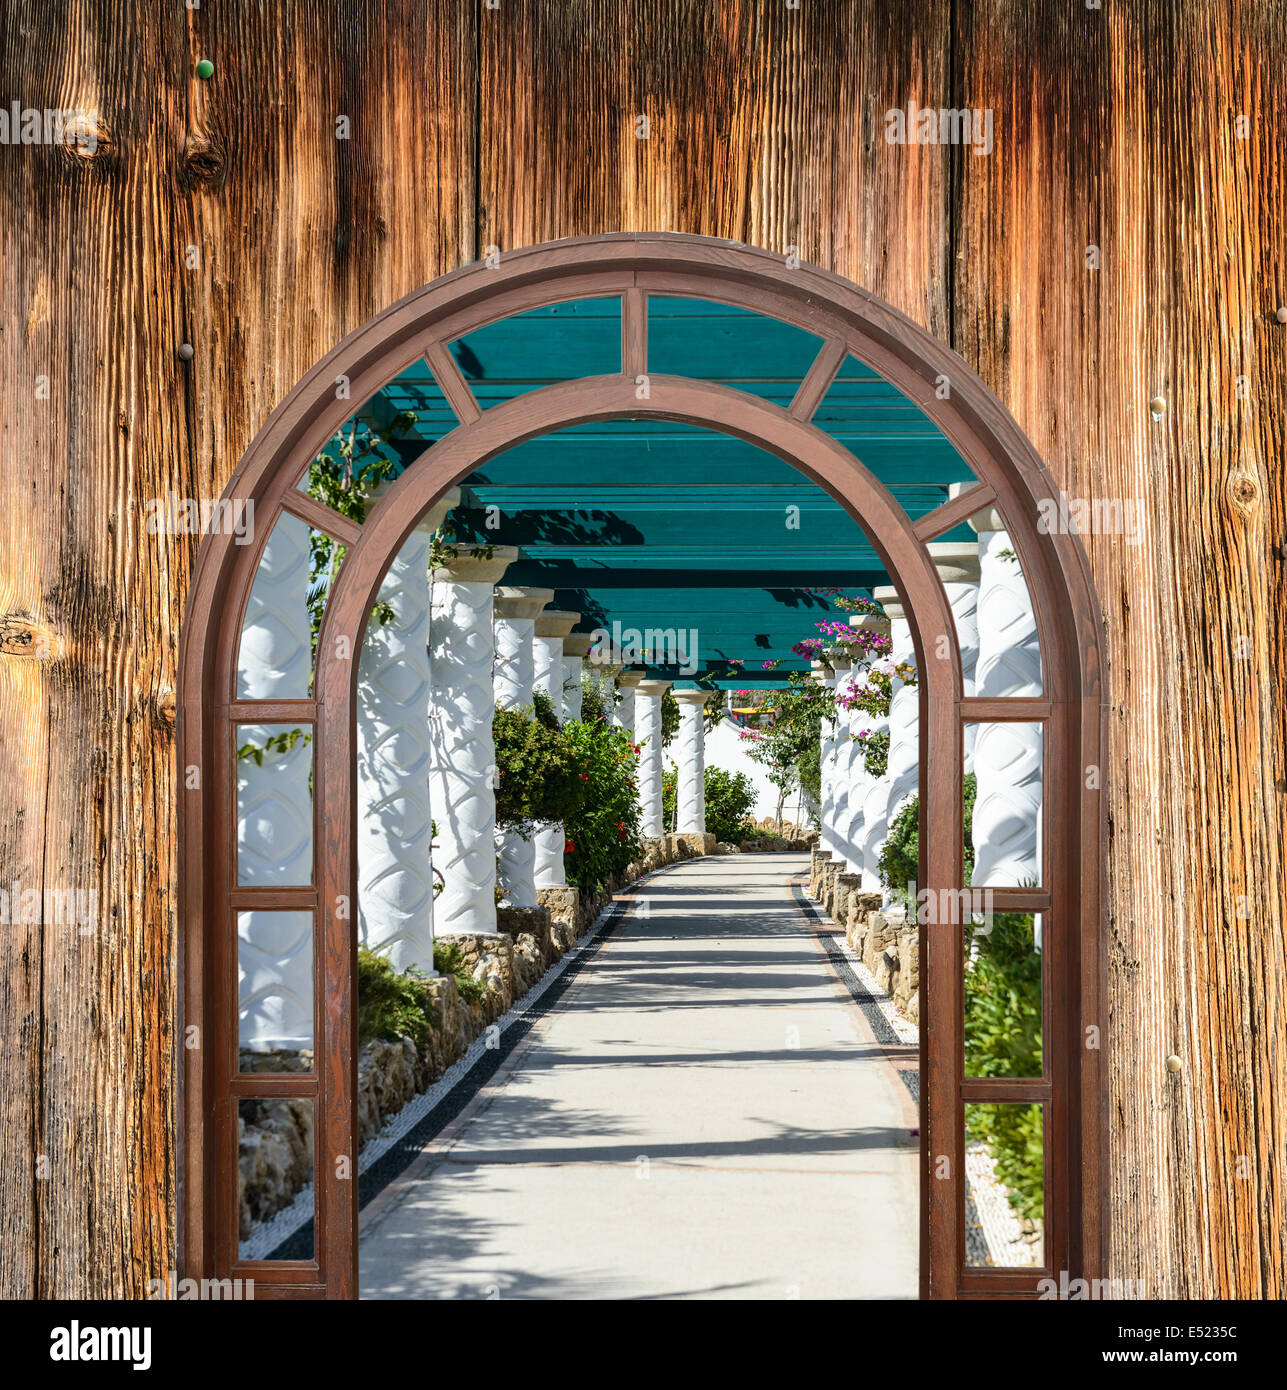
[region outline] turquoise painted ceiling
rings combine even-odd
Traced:
[[[821,589],[863,596],[888,579],[862,530],[834,500],[787,464],[744,442],[690,426],[641,418],[580,426],[519,445],[466,478],[464,500],[451,516],[458,540],[520,545],[524,554],[504,582],[554,588],[557,607],[582,612],[581,631],[620,622],[623,629],[697,629],[702,671],[727,674],[728,661],[743,661],[748,678],[776,660],[779,672],[807,665],[791,652],[792,643],[815,635],[819,619],[842,617]],[[649,299],[648,371],[719,382],[787,407],[822,345],[817,337],[762,315],[698,299]],[[571,302],[504,320],[451,344],[453,355],[483,409],[558,380],[620,372],[620,302],[614,298]],[[850,357],[822,402],[812,422],[852,451],[884,482],[913,520],[943,504],[949,483],[973,479],[962,459],[929,418],[869,369]],[[386,436],[394,419],[407,432],[380,445],[404,466],[457,422],[426,365],[417,364],[388,386],[355,416],[359,427]],[[969,538],[964,529],[944,539]]]

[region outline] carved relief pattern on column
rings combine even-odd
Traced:
[[[865,754],[861,745],[852,737],[867,725],[870,717],[863,710],[855,708],[842,713],[842,727],[847,743],[848,758],[846,775],[848,786],[847,815],[841,823],[842,837],[844,841],[847,870],[852,873],[860,873],[862,868],[862,847],[863,805],[870,781],[865,764]],[[858,678],[860,684],[862,679],[861,673]]]
[[[833,662],[834,675],[829,682],[834,723],[831,739],[832,790],[831,815],[833,857],[840,861],[847,858],[847,829],[849,817],[849,791],[848,768],[851,745],[846,737],[847,713],[834,702],[842,692],[848,677],[849,662],[841,652],[828,652],[827,659]]]
[[[531,704],[534,678],[533,651],[533,620],[521,618],[496,618],[494,623],[495,639],[494,674],[495,704],[498,709],[522,709]]]
[[[705,829],[704,800],[704,739],[703,716],[705,692],[698,692],[698,698],[684,698],[687,692],[680,692],[681,717],[679,730],[678,787],[678,822],[677,829],[679,833],[702,833]]]
[[[619,689],[620,700],[614,707],[612,715],[612,722],[614,726],[625,729],[633,734],[635,723],[635,688],[629,685],[622,684]]]
[[[430,637],[430,536],[417,529],[396,557],[381,587],[379,601],[393,611],[389,622],[370,619],[360,657],[357,738],[359,941],[385,955],[399,970],[414,965],[433,974],[432,813],[429,796],[431,682],[428,649]]]
[[[560,636],[546,636],[538,634],[533,637],[533,689],[544,693],[550,700],[556,715],[563,719],[563,691],[564,675],[563,642]],[[533,837],[534,861],[534,881],[537,888],[559,887],[567,884],[564,860],[565,831],[562,822],[537,828]]]
[[[980,724],[975,744],[974,767],[978,783],[973,821],[975,856],[973,883],[984,886],[1012,886],[1041,881],[1040,836],[1042,757],[1041,727],[1035,724]],[[980,530],[981,575],[978,604],[979,655],[976,670],[976,693],[983,698],[1030,697],[1042,694],[1041,662],[1034,615],[1018,561],[1007,554],[1012,548],[1006,531]]]
[[[310,527],[288,514],[279,517],[262,553],[246,609],[238,652],[237,694],[242,699],[297,699],[309,697],[312,666],[310,618],[307,605],[310,571]]]
[[[492,733],[493,693],[492,583],[434,580],[432,590],[430,667],[433,691],[430,722],[430,801],[439,830],[437,859],[445,884],[436,902],[435,925],[438,935],[495,929],[494,796],[492,786],[495,758]]]
[[[838,847],[835,834],[833,761],[836,736],[836,725],[828,716],[828,708],[825,702],[820,727],[820,778],[819,847],[835,856]],[[814,677],[828,693],[834,694],[835,686],[834,675],[829,668],[819,662],[813,666]]]
[[[313,914],[305,910],[262,910],[237,913],[239,1045],[256,1051],[269,1049],[298,1050],[312,1048],[314,1035],[312,990],[313,956]]]
[[[945,589],[955,620],[958,639],[961,650],[964,695],[968,698],[976,695],[976,677],[979,648],[978,607],[980,590],[978,583],[945,583]],[[977,734],[976,726],[967,724],[963,730],[964,754],[964,774],[974,772],[974,752]]]
[[[310,531],[305,523],[283,515],[266,542],[248,603],[238,653],[237,695],[246,699],[307,698],[312,666],[310,618],[307,605]],[[265,750],[261,764],[248,757],[237,764],[237,877],[240,884],[260,886],[299,886],[313,883],[312,797],[309,785],[313,754],[312,737],[300,737],[288,751]],[[244,1045],[299,1047],[312,1035],[312,913],[257,911],[238,915],[240,1037]],[[239,744],[266,748],[269,740],[287,731],[284,726],[240,726],[235,733]]]
[[[917,793],[919,741],[919,693],[916,687],[906,684],[896,675],[893,679],[889,719],[888,802],[885,820],[885,834],[900,810]],[[915,658],[910,626],[905,618],[895,617],[891,626],[892,658],[895,665],[913,663]]]
[[[582,713],[582,659],[578,656],[565,656],[563,660],[563,720],[568,721],[579,721]]]
[[[665,685],[643,688],[637,692],[636,707],[635,741],[642,745],[639,767],[639,791],[641,811],[641,835],[650,838],[660,836],[664,829],[662,805],[663,771],[661,702]]]
[[[529,618],[496,617],[494,625],[495,639],[494,689],[496,707],[503,709],[523,709],[532,705],[533,679],[533,620]],[[517,830],[495,830],[495,840],[499,855],[499,883],[509,903],[515,906],[535,906],[535,875],[536,847],[534,839],[524,838]]]

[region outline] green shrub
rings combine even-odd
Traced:
[[[995,1158],[995,1176],[1007,1189],[1011,1208],[1022,1218],[1040,1218],[1044,1216],[1043,1183],[1044,1166],[1043,1157],[1044,1142],[1041,1104],[988,1104],[976,1103],[966,1107],[967,1141],[984,1143]]]
[[[589,892],[601,891],[637,859],[641,850],[639,806],[636,797],[638,750],[628,731],[602,722],[571,721],[563,727],[585,792],[579,809],[564,817],[566,841],[565,863],[568,882]]]
[[[536,703],[533,715],[524,710],[496,709],[493,719],[496,764],[495,795],[497,826],[529,834],[533,826],[567,820],[581,809],[586,793],[585,780],[580,776],[581,766],[564,730],[553,715],[549,698],[542,697],[544,704]]]
[[[487,986],[481,981],[475,980],[464,964],[459,944],[449,939],[434,939],[434,965],[440,976],[449,974],[454,977],[458,992],[466,1002],[474,1003],[481,1001],[487,991]]]
[[[421,1047],[427,1043],[431,1026],[432,1011],[423,976],[415,972],[400,972],[384,957],[364,946],[358,948],[358,994],[357,1017],[359,1040],[364,1042],[376,1038],[395,1040],[403,1035],[410,1036]]]
[[[964,1020],[965,1075],[985,1077],[1041,1076],[1042,1069],[1042,962],[1033,940],[1034,916],[1021,913],[994,913],[989,931],[984,923],[965,927]],[[976,1104],[966,1108],[968,1139],[985,1143],[995,1157],[997,1178],[1009,1189],[1011,1205],[1021,1217],[1040,1217],[1043,1213],[1043,1137],[1040,1105]]]
[[[536,690],[533,695],[533,712],[535,720],[548,730],[555,731],[561,727],[561,713],[549,696],[542,690]]]
[[[1029,1077],[1042,1075],[1042,963],[1033,941],[1034,916],[1020,913],[997,913],[989,924],[968,922],[964,926],[964,1041],[965,1075],[972,1077]],[[1022,1217],[1041,1217],[1043,1204],[1042,1107],[1016,1104],[973,1104],[966,1108],[968,1140],[985,1143],[995,1159],[997,1179],[1007,1187],[1012,1208]],[[906,887],[918,881],[919,800],[913,797],[894,819],[877,864],[882,882],[915,916],[917,903]],[[964,779],[964,885],[971,884],[973,868],[972,818],[978,785],[973,773]]]
[[[919,798],[914,796],[900,810],[889,827],[888,836],[878,854],[877,868],[881,881],[890,891],[895,900],[905,905],[914,916],[916,908],[915,895],[907,892],[907,885],[917,883],[919,876]],[[974,774],[965,776],[963,787],[964,795],[963,845],[965,884],[970,884],[973,865],[972,818],[978,783]]]
[[[747,819],[754,806],[757,794],[753,783],[746,773],[732,773],[714,766],[707,766],[704,771],[705,807],[705,823],[707,831],[714,833],[718,841],[737,844],[755,835],[756,831]],[[672,764],[663,771],[663,824],[668,830],[675,828],[677,813],[677,770]]]
[[[611,701],[606,700],[597,682],[592,678],[588,678],[583,681],[582,697],[581,722],[587,723],[610,722],[612,709],[616,702],[616,691]]]
[[[430,1032],[437,1024],[425,976],[415,968],[398,971],[387,958],[365,946],[359,946],[357,1019],[359,1040],[365,1042],[376,1038],[392,1041],[409,1035],[420,1048],[427,1044]],[[462,998],[471,1003],[481,1001],[488,987],[471,976],[463,964],[459,945],[449,941],[434,940],[434,968],[441,975],[451,975]]]

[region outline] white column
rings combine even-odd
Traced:
[[[953,615],[962,660],[963,692],[967,698],[976,695],[976,671],[979,647],[978,608],[981,567],[977,541],[931,543],[927,547],[944,586]],[[977,726],[968,723],[964,728],[964,773],[972,773]],[[951,495],[956,495],[957,484],[948,490]]]
[[[824,657],[834,672],[830,682],[835,719],[831,753],[832,767],[831,832],[833,843],[833,856],[838,862],[849,858],[849,848],[847,836],[850,791],[849,768],[853,746],[848,737],[848,714],[835,703],[848,679],[851,662],[848,651],[841,646],[824,649]]]
[[[864,804],[873,780],[866,768],[865,750],[852,740],[854,735],[873,726],[874,716],[856,707],[848,712],[846,731],[851,740],[852,757],[849,774],[848,822],[845,832],[847,867],[850,872],[861,874],[864,869]],[[891,627],[890,620],[863,613],[849,619],[850,626],[861,631],[871,631],[888,637]],[[869,663],[865,657],[849,674],[859,687],[865,683],[867,673],[863,668]]]
[[[392,612],[387,622],[370,617],[360,658],[356,728],[358,903],[359,943],[381,952],[399,971],[414,966],[433,976],[433,937],[432,810],[429,799],[430,627],[430,552],[432,539],[449,510],[460,501],[460,489],[453,488],[426,515],[392,562],[377,599]]]
[[[889,724],[890,739],[887,772],[887,799],[883,823],[878,818],[875,832],[879,837],[878,849],[888,837],[889,829],[897,815],[917,792],[919,776],[919,690],[895,675],[892,679]],[[891,622],[891,660],[895,665],[914,664],[915,654],[910,625],[896,590],[891,587],[873,590],[873,596],[880,602]],[[886,889],[887,900],[891,889]]]
[[[592,641],[592,635],[573,633],[563,639],[563,720],[568,721],[580,721],[582,712],[583,664]]]
[[[633,733],[635,726],[635,690],[644,677],[645,672],[638,670],[623,669],[617,674],[616,684],[621,696],[620,701],[613,707],[612,724]]]
[[[565,716],[564,697],[564,651],[565,639],[581,615],[574,612],[560,612],[547,609],[535,619],[533,644],[534,690],[544,693],[550,700],[556,715],[562,720]],[[565,831],[562,821],[537,828],[533,838],[535,853],[534,878],[536,889],[566,886],[564,857]]]
[[[437,936],[495,931],[494,773],[493,710],[493,587],[519,555],[515,547],[493,546],[491,559],[464,553],[433,572],[430,636],[430,666],[433,690],[430,712],[429,799],[437,829],[435,858],[445,883],[435,905],[435,929]]]
[[[704,736],[703,711],[709,692],[705,690],[682,689],[673,692],[680,706],[679,755],[677,762],[677,833],[699,834],[705,831],[704,773]]]
[[[979,724],[973,756],[977,787],[973,819],[974,866],[973,881],[978,886],[1014,886],[1041,881],[1040,829],[1042,784],[1042,733],[1040,724],[1007,723]],[[978,654],[975,685],[979,698],[1017,698],[1039,696],[1043,690],[1040,652],[1036,624],[1027,586],[998,511],[989,507],[969,519],[979,537]]]
[[[635,689],[635,716],[634,739],[641,747],[639,770],[639,798],[641,809],[641,835],[646,838],[656,838],[664,832],[663,803],[662,700],[671,683],[666,681],[642,681]]]
[[[298,738],[293,748],[280,752],[267,747],[270,740],[284,732],[282,725],[242,726],[236,730],[238,747],[250,744],[265,750],[260,764],[250,757],[237,760],[237,879],[243,885],[306,886],[312,881],[312,807],[310,777],[314,749],[312,739]],[[238,654],[237,692],[241,699],[301,698],[307,695],[312,666],[310,621],[307,600],[310,578],[310,528],[304,523],[283,515],[266,542],[247,607]],[[310,913],[258,910],[238,912],[239,1044],[246,1048],[296,1050],[313,1046],[313,931]]]
[[[835,837],[834,799],[834,753],[838,725],[828,715],[827,711],[834,698],[835,682],[834,671],[826,661],[814,659],[811,663],[811,678],[828,693],[820,726],[820,740],[819,833],[818,848],[836,858],[840,852]]]
[[[869,891],[882,890],[878,867],[878,857],[888,833],[891,794],[896,764],[893,701],[902,683],[895,677],[892,681],[891,707],[888,716],[872,718],[870,725],[873,732],[889,732],[890,742],[885,774],[870,779],[863,803],[862,859],[863,889]],[[890,660],[895,663],[910,655],[910,628],[904,617],[896,589],[889,585],[873,590],[873,597],[881,603],[890,622],[891,650]]]
[[[534,677],[534,624],[536,616],[553,598],[553,590],[504,586],[496,590],[493,608],[495,650],[494,689],[496,708],[530,712],[533,701]],[[500,856],[499,871],[500,887],[507,903],[516,907],[537,906],[535,876],[536,847],[534,838],[525,838],[518,831],[495,828],[495,843]]]

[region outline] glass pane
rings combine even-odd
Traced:
[[[245,613],[238,653],[236,696],[242,699],[306,699],[312,696],[315,644],[328,598],[346,548],[291,515],[281,515],[262,553]]]
[[[456,427],[458,420],[425,360],[419,358],[354,413],[332,437],[297,484],[297,488],[354,520],[364,520],[371,498],[432,445]]]
[[[965,725],[965,745],[973,750],[965,785],[966,813],[966,882],[976,888],[1042,886],[1043,725],[1033,722],[1000,722]]]
[[[579,299],[527,312],[488,325],[450,344],[450,350],[482,409],[486,409],[551,383],[591,376],[621,373],[621,300],[616,296],[608,298]]]
[[[252,910],[237,913],[238,947],[239,1071],[244,1072],[310,1072],[313,1068],[314,1014],[313,1003],[313,915],[307,910]]]
[[[238,1253],[241,1260],[314,1259],[314,1101],[307,1098],[256,1098],[238,1100]]]
[[[312,725],[266,724],[235,726],[237,766],[237,884],[244,886],[310,886],[313,880]]]
[[[1043,1075],[1042,923],[1039,914],[985,911],[964,924],[964,1075],[974,1077],[1038,1078]]]
[[[977,657],[974,672],[974,693],[981,698],[1031,698],[1043,694],[1042,661],[1031,597],[1019,560],[1005,529],[987,529],[1002,522],[993,508],[973,520],[977,530],[980,572],[975,621],[977,628]]]
[[[976,482],[973,472],[936,424],[913,402],[858,359],[849,356],[819,405],[810,423],[843,444],[887,485],[915,520],[945,502],[949,484]]]
[[[974,1268],[1038,1268],[1044,1265],[1044,1159],[1043,1106],[1039,1103],[970,1103],[965,1105],[966,1178],[966,1266]]]
[[[728,383],[755,395],[789,406],[800,382],[816,358],[823,342],[816,335],[762,314],[708,300],[649,295],[648,304],[648,373],[674,375]]]

